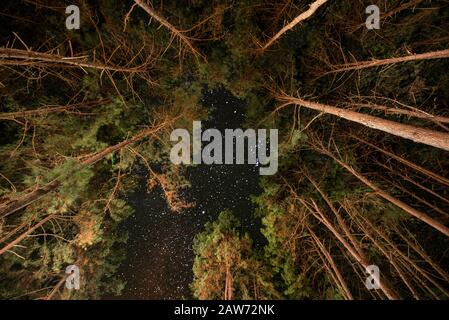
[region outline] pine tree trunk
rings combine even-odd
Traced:
[[[449,179],[422,167],[405,159],[375,145],[355,135],[351,134],[351,137],[379,151],[388,156],[409,167],[435,180],[444,185],[449,186]]]
[[[54,217],[54,214],[50,214],[35,225],[22,234],[17,238],[13,241],[2,248],[0,250],[0,255],[1,255],[12,248],[35,230],[41,226]]]
[[[138,5],[145,11],[153,18],[157,21],[163,26],[169,30],[172,34],[180,39],[182,43],[184,43],[191,52],[196,56],[200,55],[198,51],[192,44],[188,37],[185,36],[182,31],[179,30],[170,23],[162,16],[156,12],[153,8],[144,1],[142,0],[134,0],[134,2]]]
[[[58,66],[68,66],[84,68],[91,68],[95,69],[128,73],[134,73],[141,72],[145,69],[139,67],[133,68],[129,68],[86,61],[85,57],[66,57],[55,54],[44,53],[27,50],[14,49],[10,48],[0,48],[0,65],[23,65],[27,66],[32,65],[46,65],[50,64]]]
[[[312,214],[328,228],[328,229],[337,239],[345,248],[358,263],[365,269],[370,265],[364,256],[361,256],[344,238],[336,229],[326,216],[322,212],[312,199],[313,208],[307,205],[304,200],[301,200],[302,203],[306,205]],[[380,288],[389,299],[394,300],[399,299],[398,295],[392,290],[390,285],[388,281],[386,281],[385,277],[380,277],[379,284]]]
[[[291,104],[298,105],[321,112],[334,115],[338,117],[358,123],[368,127],[386,132],[416,142],[425,144],[448,151],[449,151],[449,134],[441,132],[399,123],[373,116],[324,104],[307,101],[302,99],[284,95],[278,95],[277,98],[280,101],[285,103],[283,106]]]
[[[107,103],[111,101],[110,99],[103,99],[103,100],[87,102],[85,103],[79,103],[63,106],[48,106],[44,108],[41,108],[33,110],[27,110],[15,112],[10,112],[0,113],[0,120],[13,120],[19,118],[26,118],[35,116],[39,116],[46,115],[51,113],[74,112],[76,113],[76,111],[73,111],[79,109],[92,108],[102,104]]]
[[[334,70],[324,73],[329,74],[343,72],[347,71],[364,69],[369,68],[400,63],[412,61],[427,60],[434,59],[449,58],[449,48],[444,50],[436,51],[419,54],[412,54],[407,56],[392,58],[383,59],[379,60],[375,59],[366,61],[358,61],[350,63],[338,65],[334,66]]]
[[[60,186],[60,181],[56,179],[41,187],[36,186],[33,191],[26,194],[20,197],[0,206],[0,218],[5,217],[37,201],[56,189]],[[102,159],[106,156],[128,145],[144,138],[159,131],[168,125],[172,121],[166,121],[159,125],[143,130],[138,134],[131,138],[121,142],[113,146],[106,148],[103,150],[90,156],[79,164],[82,166],[88,166]]]
[[[400,208],[411,215],[434,228],[449,237],[449,228],[432,218],[426,214],[411,207],[405,203],[394,197],[379,187],[361,174],[355,170],[350,166],[337,158],[333,153],[326,149],[322,146],[314,146],[317,151],[330,157],[349,172],[357,178],[367,186],[376,192],[380,196],[386,200]]]
[[[299,15],[292,21],[287,25],[282,28],[279,32],[266,42],[266,44],[262,46],[261,51],[263,52],[282,36],[284,33],[290,30],[296,26],[296,25],[312,16],[318,9],[320,7],[325,4],[328,0],[317,0],[311,4],[308,10],[304,12]]]

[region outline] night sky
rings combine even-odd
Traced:
[[[229,208],[241,220],[243,228],[250,233],[256,242],[261,241],[260,222],[253,217],[254,207],[250,200],[250,195],[258,194],[259,167],[253,165],[198,165],[187,170],[187,178],[193,185],[184,193],[185,199],[196,202],[196,207],[178,214],[170,212],[160,188],[156,188],[149,194],[146,189],[146,173],[143,169],[138,171],[141,181],[140,186],[136,192],[130,195],[128,200],[136,211],[125,223],[124,228],[130,233],[127,245],[127,258],[123,263],[119,274],[127,283],[121,297],[127,299],[178,299],[191,297],[189,286],[192,280],[193,251],[192,246],[194,236],[203,230],[206,222],[215,220],[221,211]],[[223,89],[216,90],[206,90],[202,100],[203,106],[211,110],[212,119],[202,122],[202,129],[215,128],[219,130],[241,128],[244,117],[245,104]]]

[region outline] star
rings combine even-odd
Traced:
[[[188,168],[185,175],[191,186],[182,195],[183,199],[194,202],[196,206],[179,214],[172,213],[168,207],[163,192],[155,188],[148,197],[145,183],[133,194],[129,194],[129,201],[136,213],[125,222],[129,235],[127,260],[120,271],[124,274],[122,279],[128,283],[121,296],[125,298],[154,299],[178,299],[192,295],[189,286],[192,275],[192,263],[194,255],[192,245],[194,237],[203,231],[206,223],[216,220],[220,212],[229,209],[241,221],[242,225],[251,235],[260,230],[259,219],[254,223],[252,215],[254,207],[249,196],[259,194],[259,171],[252,165],[200,165]],[[202,100],[202,106],[210,111],[210,119],[203,121],[204,129],[215,128],[219,130],[242,128],[245,112],[243,103],[223,89],[217,89],[205,94]],[[251,154],[256,154],[257,144],[250,147]],[[257,158],[256,167],[260,163]]]

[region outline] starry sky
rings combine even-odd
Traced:
[[[187,178],[192,186],[182,195],[189,201],[194,201],[197,206],[179,214],[171,213],[166,203],[160,188],[156,188],[151,193],[147,193],[145,183],[146,173],[143,169],[137,170],[141,180],[140,186],[136,192],[130,195],[128,200],[136,212],[125,223],[124,228],[130,233],[127,245],[127,258],[123,263],[119,274],[127,283],[121,297],[123,299],[179,299],[191,297],[189,286],[193,277],[192,269],[193,257],[192,245],[194,236],[204,230],[205,223],[216,219],[221,211],[229,208],[241,220],[243,229],[251,234],[256,243],[263,241],[260,231],[261,224],[253,215],[254,207],[250,200],[250,196],[261,192],[258,186],[259,168],[254,165],[204,165],[191,166],[187,171]],[[202,122],[202,129],[215,128],[219,130],[241,128],[244,118],[245,104],[223,88],[214,90],[206,90],[202,99],[203,106],[210,109],[212,119]]]

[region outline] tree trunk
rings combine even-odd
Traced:
[[[73,112],[75,112],[71,110],[86,108],[91,108],[105,103],[110,102],[110,99],[106,99],[102,100],[83,103],[79,103],[62,106],[48,106],[45,108],[41,108],[33,110],[27,110],[15,112],[0,113],[0,120],[13,120],[19,118],[25,118],[35,116],[40,116],[45,115],[50,113]]]
[[[0,218],[5,217],[37,201],[51,192],[57,189],[60,185],[60,181],[56,179],[41,187],[35,186],[34,190],[20,197],[0,206]],[[163,124],[143,130],[138,134],[131,138],[121,142],[113,146],[106,148],[103,150],[90,156],[79,164],[82,166],[88,166],[102,159],[107,155],[116,151],[149,135],[157,132],[167,126],[170,121],[164,121]]]
[[[422,167],[395,154],[379,147],[355,135],[351,134],[351,137],[373,148],[407,166],[441,183],[447,186],[449,186],[449,179]]]
[[[182,43],[184,43],[194,55],[195,56],[201,55],[198,51],[192,44],[188,37],[185,36],[182,31],[179,30],[170,23],[162,16],[156,12],[153,8],[144,1],[142,0],[134,0],[134,2],[138,5],[144,10],[153,18],[157,21],[163,26],[169,30],[172,34],[180,39]]]
[[[354,300],[354,299],[349,289],[347,284],[342,275],[339,269],[335,263],[330,253],[321,242],[318,236],[311,230],[313,229],[308,228],[309,233],[311,234],[312,238],[317,246],[319,251],[321,251],[323,256],[323,262],[328,262],[330,266],[330,267],[334,272],[336,277],[336,281],[338,286],[341,287],[342,293],[348,301],[349,300]]]
[[[449,151],[449,134],[441,132],[399,123],[373,116],[361,113],[328,105],[313,102],[285,95],[278,95],[277,99],[285,104],[281,107],[284,107],[291,104],[298,105],[321,112],[334,115],[341,118],[355,122],[374,129],[383,131],[416,142],[425,144],[448,151]]]
[[[264,51],[269,47],[277,40],[286,32],[293,28],[299,23],[307,19],[313,15],[318,9],[318,8],[323,5],[328,1],[326,0],[317,0],[311,4],[308,10],[304,12],[299,15],[292,21],[281,29],[277,34],[267,41],[265,45],[264,44],[260,50],[260,51]]]
[[[54,217],[54,214],[50,214],[35,225],[22,234],[17,238],[13,241],[5,246],[1,249],[0,250],[0,255],[1,255],[12,248],[29,235],[35,230],[41,226]]]
[[[403,210],[411,215],[441,232],[447,236],[449,236],[449,228],[432,218],[426,214],[417,210],[413,208],[396,198],[392,196],[388,193],[380,188],[360,173],[355,170],[350,166],[342,161],[336,158],[334,154],[322,146],[314,146],[317,151],[330,157],[349,172],[352,174],[367,186],[376,192],[380,196]]]
[[[399,108],[394,108],[376,104],[368,103],[357,103],[353,104],[359,108],[367,108],[373,110],[377,110],[384,111],[387,115],[391,114],[398,115],[404,115],[408,117],[417,118],[429,121],[440,125],[443,123],[449,124],[449,117],[442,116],[430,114],[425,112],[412,111]]]
[[[359,264],[365,269],[370,265],[368,261],[355,250],[343,237],[336,229],[329,220],[320,209],[312,199],[313,208],[309,208],[310,212],[320,221],[325,225],[328,229],[346,249]],[[394,300],[400,299],[397,295],[390,287],[389,283],[382,277],[379,281],[380,288],[389,299]],[[304,204],[306,202],[300,201]]]
[[[334,70],[324,73],[329,74],[343,72],[347,71],[364,69],[369,68],[405,62],[423,60],[447,58],[449,57],[449,49],[445,49],[443,50],[430,52],[419,54],[412,54],[407,56],[392,58],[383,59],[379,60],[375,59],[366,61],[358,61],[350,63],[338,65],[334,66]]]
[[[86,61],[84,57],[66,57],[55,54],[44,53],[27,50],[14,49],[10,48],[0,48],[0,65],[34,65],[51,64],[59,66],[70,66],[84,68],[90,68],[111,71],[130,73],[135,73],[144,71],[144,69],[139,67],[131,68],[109,65],[93,62]]]

